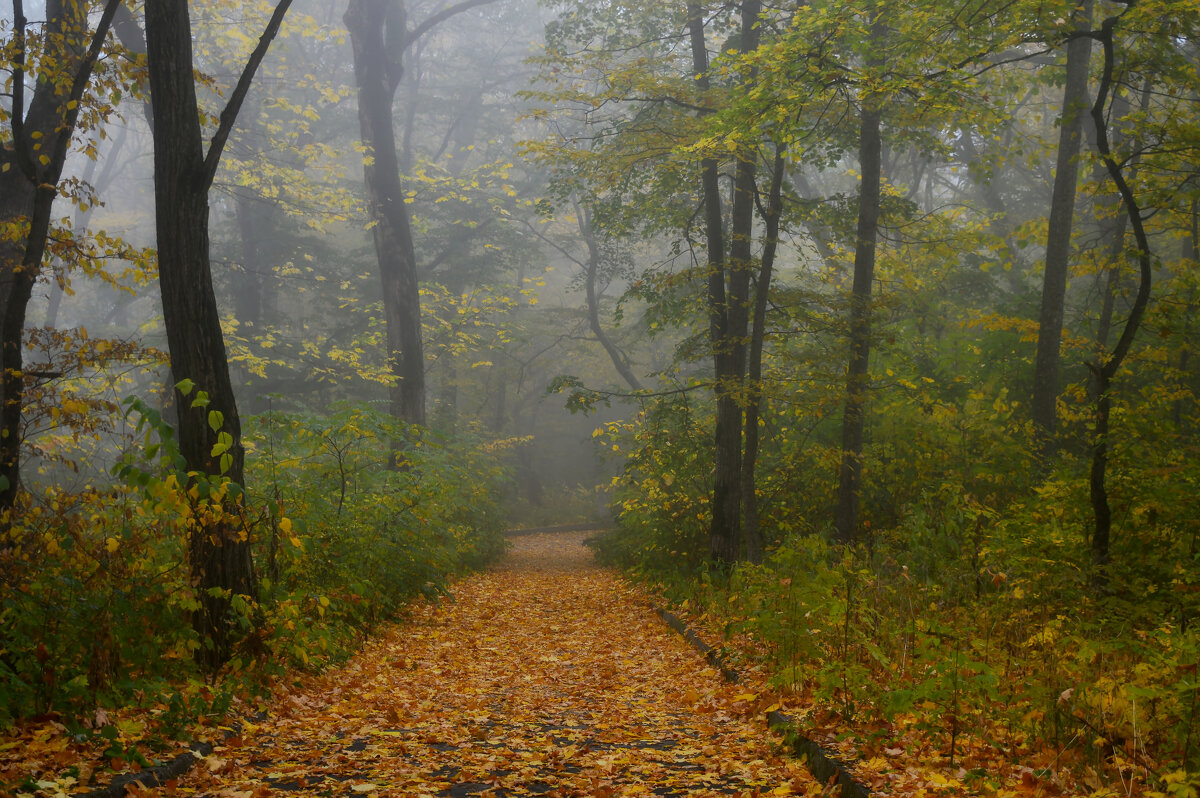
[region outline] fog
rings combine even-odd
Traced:
[[[397,162],[412,229],[420,300],[427,423],[440,436],[468,428],[510,447],[515,511],[543,521],[601,509],[624,458],[598,430],[648,411],[664,395],[699,401],[715,380],[704,291],[705,248],[700,183],[682,162],[723,136],[738,147],[735,115],[699,143],[688,140],[693,100],[663,100],[692,70],[681,17],[673,9],[506,1],[476,4],[422,29],[447,3],[402,3],[410,33],[391,105]],[[385,312],[372,236],[377,221],[363,186],[364,158],[353,55],[339,5],[297,1],[255,77],[209,193],[212,273],[239,409],[250,417],[270,411],[320,413],[350,401],[388,406],[390,384]],[[988,56],[932,109],[917,98],[925,88],[902,87],[893,94],[881,152],[884,190],[872,338],[884,365],[880,385],[927,385],[955,403],[965,381],[990,396],[1024,396],[1032,390],[1028,327],[1040,295],[1062,94],[1043,50],[1029,43]],[[167,348],[154,270],[153,152],[144,75],[133,50],[114,47],[104,58],[65,169],[52,246],[28,307],[27,327],[68,330],[163,351]],[[766,315],[766,376],[774,400],[797,409],[814,440],[833,437],[846,348],[844,313],[854,278],[855,224],[862,164],[852,128],[857,102],[835,86],[827,98],[764,99],[763,119],[794,101],[791,123],[760,122],[783,147],[782,223]],[[210,136],[269,10],[252,4],[212,3],[195,8],[193,38],[205,133]],[[1096,338],[1133,300],[1119,288],[1102,314],[1105,267],[1091,254],[1104,250],[1111,207],[1098,161],[1076,205],[1095,209],[1096,224],[1075,227],[1076,269],[1065,295],[1068,336]],[[30,421],[31,480],[102,483],[123,446],[124,424],[82,436]],[[92,363],[65,390],[83,396],[92,385],[112,403],[135,393],[169,407],[168,372],[162,364],[96,369]],[[710,57],[727,52],[735,18],[718,12],[707,20]],[[1087,383],[1083,356],[1063,358],[1061,386]],[[766,203],[768,151],[764,138],[758,147],[758,210]],[[1156,232],[1163,252],[1180,252],[1180,225]],[[733,199],[733,161],[725,160],[718,190]],[[764,221],[752,223],[753,257],[764,251]],[[29,3],[30,32],[38,32],[45,5]],[[952,107],[955,91],[977,105],[965,116]],[[765,422],[775,435],[792,426],[780,416]],[[989,368],[966,363],[984,352]]]

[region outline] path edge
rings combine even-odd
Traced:
[[[817,742],[804,734],[794,718],[777,710],[766,712],[766,722],[769,729],[782,737],[792,752],[803,762],[815,779],[827,785],[838,784],[841,788],[841,798],[870,798],[870,792],[867,787],[854,779],[849,770],[849,764],[827,751]],[[729,666],[720,650],[707,643],[679,617],[652,600],[651,606],[657,615],[674,631],[705,657],[709,664],[718,669],[726,682],[737,685],[740,678],[737,672]]]
[[[186,774],[196,762],[212,753],[214,746],[210,743],[201,743],[159,765],[134,773],[124,773],[115,775],[107,785],[85,792],[73,793],[71,798],[122,798],[126,795],[128,786],[138,784],[142,790],[165,786],[166,782]]]
[[[125,798],[128,786],[138,784],[142,790],[165,786],[167,781],[183,776],[199,761],[212,754],[216,745],[211,742],[195,742],[184,751],[171,758],[152,767],[133,773],[124,773],[116,774],[107,785],[84,792],[71,793],[71,798]],[[242,732],[243,718],[238,718],[230,724],[217,727],[224,733],[221,743]],[[246,719],[261,724],[267,717],[267,712],[260,712]]]

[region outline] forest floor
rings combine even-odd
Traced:
[[[765,725],[758,695],[730,684],[656,616],[646,596],[612,572],[595,566],[579,532],[516,537],[512,551],[495,568],[462,580],[442,604],[417,608],[410,619],[371,643],[350,662],[277,697],[261,723],[248,723],[159,794],[257,798],[268,794],[315,795],[489,796],[776,795],[815,794],[822,791],[799,762],[784,756]]]

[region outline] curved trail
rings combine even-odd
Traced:
[[[518,537],[511,552],[497,567],[456,584],[453,601],[416,610],[412,619],[370,644],[347,665],[281,697],[265,722],[248,727],[202,761],[176,790],[246,798],[283,792],[295,795],[540,795],[563,796],[685,795],[784,795],[818,791],[801,765],[773,753],[769,735],[748,701],[655,616],[643,595],[611,572],[594,566],[579,533]]]

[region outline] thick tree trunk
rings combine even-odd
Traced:
[[[0,368],[4,369],[0,383],[0,470],[0,509],[12,508],[20,485],[21,440],[20,423],[24,403],[23,350],[22,340],[27,308],[41,263],[49,219],[49,208],[55,196],[55,191],[37,191],[15,170],[10,170],[11,179],[0,181],[0,218],[7,220],[45,218],[45,223],[33,223],[23,240],[0,243],[0,334]]]
[[[209,397],[206,405],[193,404],[198,393],[175,390],[178,407],[180,451],[191,471],[242,483],[244,454],[240,436],[240,421],[232,387],[210,270],[208,194],[223,148],[254,73],[291,2],[281,0],[226,107],[207,154],[204,147],[193,79],[192,40],[187,0],[159,0],[146,6],[146,33],[153,114],[155,204],[160,286],[174,381],[190,380]],[[234,503],[215,522],[196,527],[189,540],[191,574],[201,606],[192,616],[201,644],[196,657],[206,669],[215,670],[230,658],[233,644],[232,609],[234,596],[255,597],[256,583],[249,540]],[[221,432],[233,437],[226,463],[212,453]]]
[[[205,155],[193,81],[190,23],[186,2],[173,1],[149,4],[146,17],[150,81],[154,105],[156,232],[164,318],[175,381],[191,380],[210,397],[209,409],[191,408],[193,396],[177,393],[176,399],[180,404],[179,446],[191,469],[207,474],[217,474],[220,470],[210,453],[216,438],[208,423],[208,410],[217,410],[224,416],[224,428],[234,436],[233,464],[227,473],[232,480],[241,482],[243,454],[238,414],[229,377],[226,354],[210,271],[208,183],[204,173]]]
[[[845,403],[842,430],[842,447],[837,507],[835,517],[835,534],[838,541],[849,544],[859,538],[859,507],[861,490],[865,408],[869,379],[868,371],[871,339],[871,304],[880,210],[882,137],[880,108],[872,101],[864,100],[860,123],[859,157],[861,174],[859,205],[849,325],[850,357],[847,370]]]
[[[364,146],[364,172],[374,244],[379,265],[387,336],[388,355],[395,381],[390,391],[392,414],[407,424],[424,425],[426,421],[425,374],[417,267],[409,214],[400,175],[392,113],[394,93],[402,76],[402,57],[407,35],[403,0],[350,0],[344,20],[350,33],[354,58],[361,138]]]
[[[1048,226],[1045,267],[1035,365],[1033,378],[1032,415],[1039,439],[1037,443],[1044,461],[1048,464],[1058,451],[1056,437],[1060,355],[1066,289],[1083,125],[1087,107],[1091,38],[1081,36],[1070,40],[1067,46],[1066,77],[1060,121],[1060,138]],[[1078,9],[1074,24],[1078,30],[1090,29],[1092,17],[1092,0],[1085,0]]]

